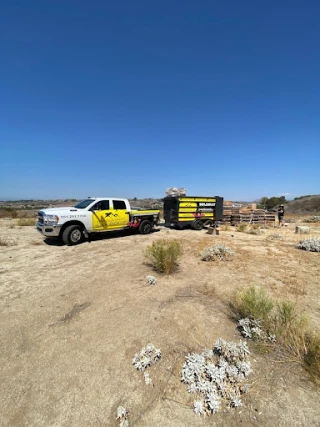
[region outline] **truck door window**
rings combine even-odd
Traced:
[[[95,210],[109,210],[109,200],[102,200],[104,201],[100,201],[95,204],[92,209]]]
[[[113,209],[122,209],[120,210],[124,209],[125,211],[126,207],[126,203],[124,201],[118,200],[113,200]]]

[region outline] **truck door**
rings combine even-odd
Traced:
[[[112,200],[112,207],[110,210],[110,228],[115,229],[122,228],[128,225],[129,219],[128,209],[124,200]]]
[[[91,208],[92,214],[92,225],[93,231],[101,231],[109,229],[108,224],[108,214],[110,211],[110,207],[109,200],[103,200],[98,202]]]

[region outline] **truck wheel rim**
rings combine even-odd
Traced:
[[[71,234],[71,236],[70,237],[72,242],[76,242],[80,240],[81,238],[81,231],[79,230],[74,230]]]
[[[145,224],[144,228],[143,229],[144,232],[149,231],[151,228],[150,224]]]

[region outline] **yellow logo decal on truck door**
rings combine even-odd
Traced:
[[[125,210],[117,210],[112,209],[108,210],[104,210],[94,211],[92,213],[93,229],[94,231],[113,230],[127,226],[129,219],[129,217]]]

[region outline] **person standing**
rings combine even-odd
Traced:
[[[284,224],[284,206],[282,205],[280,205],[277,212],[278,212],[278,214],[279,226],[283,226]]]

